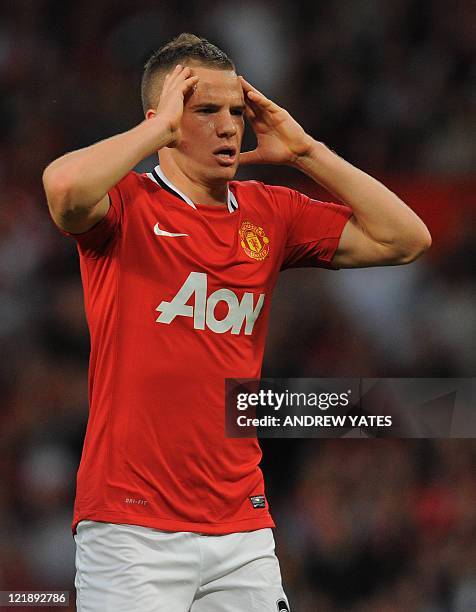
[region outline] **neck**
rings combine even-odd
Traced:
[[[228,188],[228,181],[223,181],[208,183],[203,179],[193,178],[183,169],[178,166],[171,156],[160,155],[160,167],[167,179],[193,202],[201,204],[222,206],[227,204]]]

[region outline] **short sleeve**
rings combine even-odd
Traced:
[[[85,232],[78,234],[62,231],[64,235],[71,237],[76,241],[80,254],[85,257],[92,258],[100,257],[108,254],[117,240],[120,234],[124,216],[124,206],[131,197],[135,182],[135,176],[138,176],[134,172],[130,172],[108,192],[110,202],[110,206],[106,215],[95,225]]]
[[[345,225],[352,215],[352,210],[347,206],[312,199],[305,195],[294,190],[282,187],[273,187],[281,212],[287,217],[287,231],[283,261],[280,269],[296,267],[319,267],[332,268],[332,259],[337,249],[340,238]]]

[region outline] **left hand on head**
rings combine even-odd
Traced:
[[[294,165],[298,159],[310,153],[314,141],[294,119],[288,112],[267,98],[240,76],[246,105],[245,114],[257,138],[257,149],[240,154],[240,164],[269,164]]]

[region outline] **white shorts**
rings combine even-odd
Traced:
[[[275,545],[271,528],[223,535],[206,535],[190,532],[167,532],[135,525],[115,524],[85,520],[77,525],[76,544],[76,570],[77,612],[284,612],[290,609],[282,587],[279,564],[274,551]]]

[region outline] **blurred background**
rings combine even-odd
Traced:
[[[87,417],[87,366],[89,342],[83,311],[78,261],[74,243],[58,234],[49,218],[41,183],[41,171],[55,157],[131,127],[142,119],[139,90],[142,66],[151,52],[183,30],[205,36],[228,52],[245,78],[290,111],[312,135],[353,163],[387,183],[423,217],[433,234],[433,249],[412,266],[349,271],[295,270],[284,273],[276,292],[264,370],[265,376],[364,377],[473,377],[476,365],[476,143],[476,3],[466,0],[359,0],[311,1],[269,0],[162,2],[155,0],[3,0],[0,4],[0,374],[0,589],[69,589],[74,603],[74,543],[70,530],[75,482]],[[476,445],[469,431],[467,440],[263,440],[264,468],[271,505],[278,527],[275,534],[285,585],[294,612],[476,612]],[[320,199],[334,199],[295,171],[275,167],[247,167],[238,176],[291,186]],[[138,169],[149,169],[155,162],[149,158]],[[253,146],[253,135],[247,134],[245,148]]]

